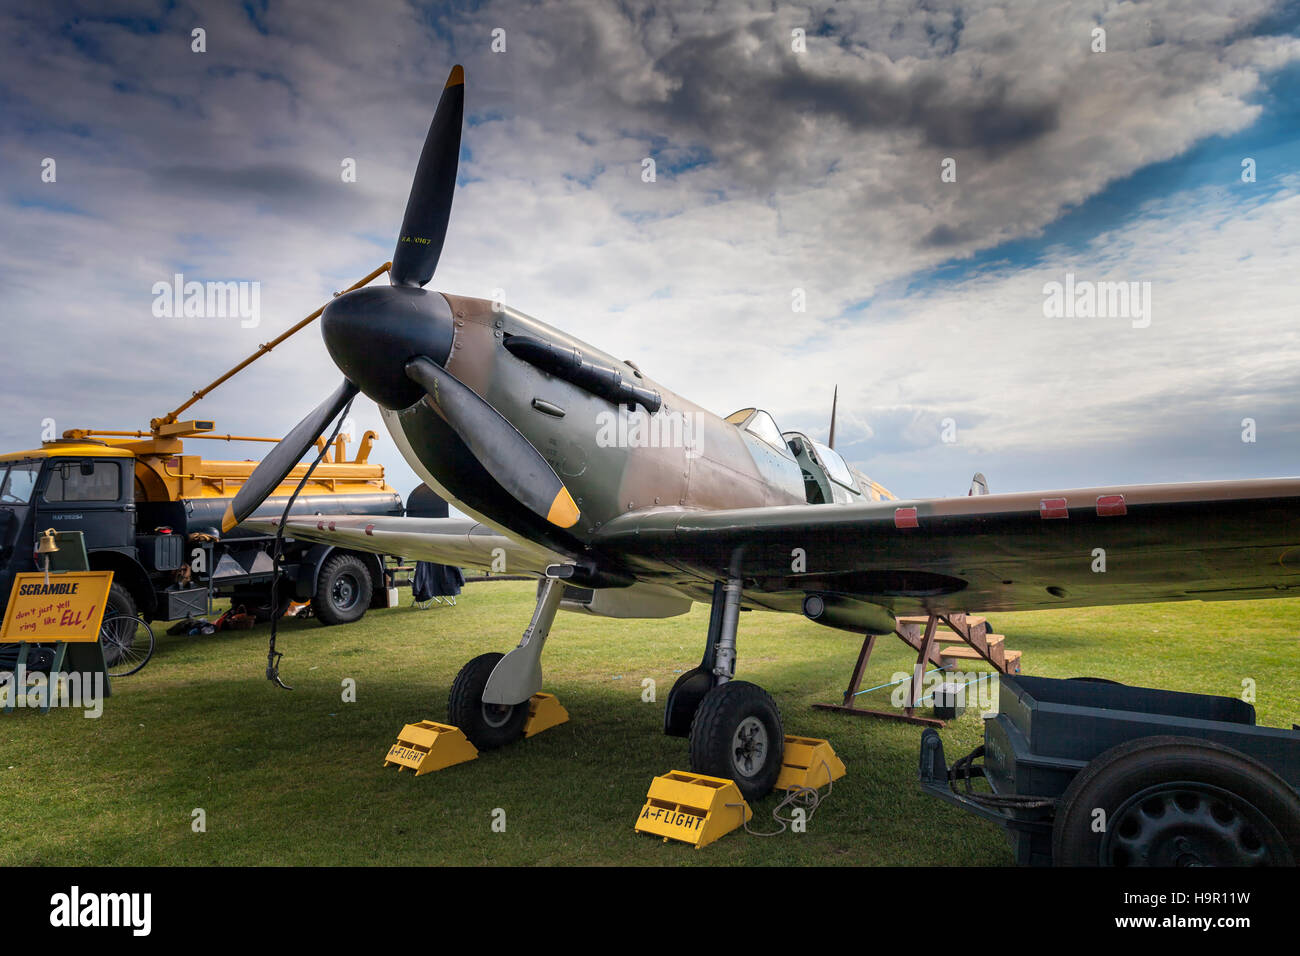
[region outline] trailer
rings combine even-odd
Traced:
[[[1234,866],[1295,865],[1300,857],[1300,730],[1256,726],[1254,706],[1235,698],[1136,687],[1094,679],[1059,679],[1004,675],[1000,678],[999,713],[985,719],[984,744],[948,766],[938,731],[928,728],[921,737],[919,776],[923,791],[1003,827],[1019,864],[1071,866]]]

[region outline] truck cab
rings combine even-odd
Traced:
[[[91,569],[114,571],[113,610],[158,621],[208,614],[212,597],[225,597],[260,618],[280,612],[291,599],[309,601],[322,623],[345,623],[360,618],[369,607],[386,606],[388,575],[383,556],[285,540],[278,573],[272,560],[273,538],[237,528],[224,536],[219,530],[225,506],[258,464],[254,461],[217,461],[186,453],[181,438],[210,430],[211,423],[181,423],[176,434],[157,436],[140,433],[74,431],[37,449],[0,455],[0,610],[7,604],[15,573],[39,570],[34,551],[38,534],[43,530],[82,531]],[[384,480],[383,467],[366,461],[373,434],[368,433],[355,460],[347,461],[343,441],[331,449],[295,503],[294,514],[401,514],[402,499]],[[265,506],[279,513],[305,469],[299,465]],[[271,583],[278,579],[277,605],[271,608]]]
[[[111,551],[131,555],[134,550],[136,515],[132,472],[134,457],[130,452],[97,443],[71,442],[64,444],[52,442],[40,449],[0,456],[0,594],[7,600],[14,573],[37,570],[35,544],[38,533],[46,528],[83,531],[88,550]]]

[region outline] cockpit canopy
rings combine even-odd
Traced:
[[[782,433],[771,415],[762,409],[748,407],[732,413],[725,420],[738,428],[750,438],[757,439],[775,455],[755,454],[756,463],[767,478],[780,485],[795,488],[801,486],[808,503],[850,503],[863,500],[880,501],[894,498],[888,490],[850,467],[840,454],[830,447],[799,432],[793,431]],[[790,461],[798,466],[799,486],[792,481],[794,473],[789,467]],[[750,441],[751,452],[756,452],[756,446]]]
[[[776,423],[767,411],[750,407],[730,414],[725,420],[754,435],[788,458],[794,459]]]

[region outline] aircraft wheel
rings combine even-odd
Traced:
[[[696,712],[691,728],[689,742],[691,765],[693,772],[734,780],[746,800],[760,799],[771,791],[779,775],[783,759],[784,733],[778,709],[771,697],[761,687],[744,681],[730,681],[713,688],[704,696]]]
[[[1229,748],[1198,739],[1161,736],[1128,741],[1100,755],[1078,773],[1062,797],[1053,828],[1053,864],[1068,866],[1233,866],[1294,865],[1300,857],[1300,796],[1266,766]]]
[[[483,703],[482,695],[492,671],[504,655],[500,653],[487,653],[473,659],[464,665],[453,682],[448,699],[448,723],[458,727],[480,751],[499,748],[515,741],[522,736],[529,709],[529,701],[509,706]]]

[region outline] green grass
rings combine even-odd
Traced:
[[[77,710],[0,714],[0,865],[678,864],[1010,864],[1010,853],[999,829],[920,793],[914,778],[920,727],[814,711],[813,702],[839,700],[858,649],[857,639],[790,616],[756,613],[741,617],[739,676],[768,688],[781,706],[788,733],[830,738],[849,770],[803,833],[763,839],[735,833],[701,851],[632,832],[651,777],[687,765],[685,741],[661,735],[662,704],[677,674],[698,662],[708,609],[667,621],[627,622],[561,613],[547,645],[546,685],[570,711],[571,722],[509,748],[419,779],[380,765],[403,723],[444,718],[447,688],[462,663],[481,652],[512,648],[531,613],[534,589],[530,583],[471,584],[456,608],[373,611],[359,624],[335,628],[291,620],[282,629],[283,673],[294,692],[276,690],[263,677],[267,628],[203,637],[161,637],[155,657],[140,674],[117,681],[100,719],[88,720]],[[992,621],[1025,656],[1025,673],[1047,676],[1097,675],[1148,686],[1238,696],[1245,678],[1256,681],[1259,723],[1290,727],[1300,698],[1294,600],[999,614]],[[909,653],[900,641],[881,639],[865,687],[910,667]],[[970,712],[941,732],[951,759],[980,742],[981,720]],[[755,825],[770,830],[771,796],[758,804]],[[658,703],[641,702],[643,678],[656,680]],[[191,810],[206,810],[207,833],[191,832]],[[343,704],[341,681],[357,681],[357,702]],[[862,697],[865,706],[888,707],[889,690]],[[493,808],[506,810],[506,833],[491,831]]]

